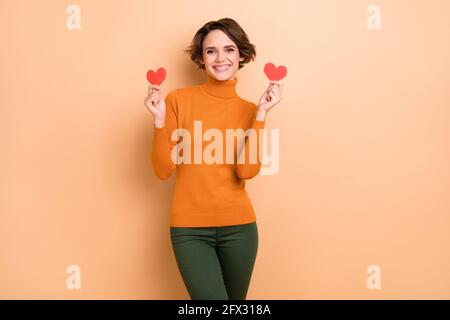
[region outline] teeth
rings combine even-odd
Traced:
[[[215,67],[213,68],[219,71],[224,71],[228,69],[229,67],[230,66],[227,66],[223,67]]]

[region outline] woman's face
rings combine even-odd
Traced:
[[[204,62],[206,72],[214,78],[218,80],[225,80],[234,79],[239,67],[239,61],[243,61],[245,58],[240,58],[239,51],[236,44],[221,30],[216,29],[209,32],[203,42],[202,64]]]

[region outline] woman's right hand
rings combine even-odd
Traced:
[[[144,103],[145,105],[152,114],[154,118],[155,127],[159,128],[163,127],[165,122],[166,108],[165,100],[159,85],[154,85],[150,84],[148,87],[148,96],[145,98]]]

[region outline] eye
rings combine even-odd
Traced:
[[[229,48],[228,47],[227,52],[234,52],[234,48]],[[209,54],[215,52],[212,50],[207,50],[206,53]]]

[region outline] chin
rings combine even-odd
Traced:
[[[230,76],[224,75],[214,75],[217,80],[225,81],[226,80],[230,79]]]

